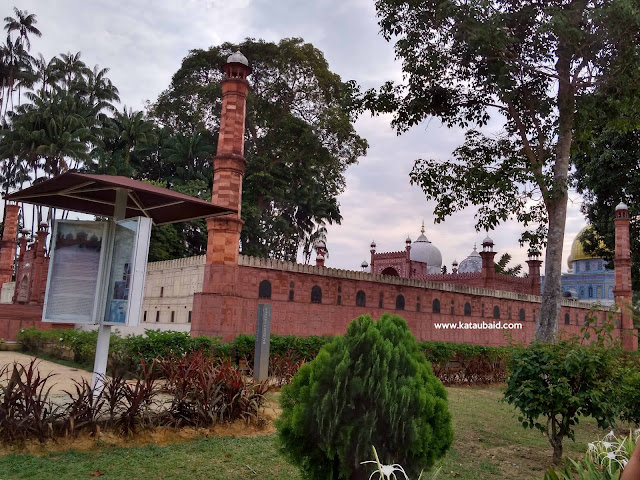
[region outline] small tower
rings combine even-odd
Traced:
[[[361,267],[363,272],[366,272],[366,270],[369,266],[369,265],[366,260],[363,260],[362,264],[361,262]]]
[[[19,212],[20,208],[16,203],[7,203],[4,221],[4,228],[2,238],[0,242],[0,290],[4,283],[11,282],[14,272],[14,263],[16,251],[17,232]]]
[[[46,258],[46,241],[48,234],[48,223],[44,221],[39,224],[36,236],[36,243],[34,244],[35,252],[35,258],[33,268],[32,282],[29,299],[29,303],[39,305],[44,303],[48,265]]]
[[[453,274],[457,274],[458,272],[458,265],[459,265],[456,259],[455,258],[452,264],[452,272]]]
[[[326,244],[323,240],[319,240],[315,245],[316,255],[316,266],[320,267],[324,267],[325,263],[325,258],[327,250],[326,248]]]
[[[370,245],[370,252],[371,256],[370,261],[370,272],[373,273],[375,272],[374,267],[374,258],[376,251],[376,244],[374,240],[373,239]]]
[[[406,257],[407,262],[410,262],[410,258],[411,244],[412,242],[410,237],[408,235],[405,241],[405,245]]]
[[[528,266],[528,277],[531,283],[530,294],[535,295],[540,295],[541,291],[541,284],[540,273],[542,261],[539,258],[541,253],[534,249],[530,249],[528,253],[528,259],[526,262]]]
[[[626,350],[636,350],[638,346],[637,332],[634,328],[631,307],[632,302],[631,265],[630,249],[629,228],[630,221],[628,206],[622,202],[616,206],[614,219],[615,229],[615,254],[614,258],[615,272],[615,282],[614,293],[616,305],[620,308],[621,318],[621,325],[623,336],[623,345]]]
[[[484,280],[484,284],[485,288],[493,288],[490,283],[495,277],[495,271],[494,258],[497,252],[494,251],[494,241],[487,235],[482,244],[482,250],[480,253],[482,260],[482,276]]]

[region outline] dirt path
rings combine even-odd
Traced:
[[[92,373],[86,371],[40,359],[38,359],[37,367],[42,377],[52,373],[52,377],[46,384],[52,386],[51,393],[52,400],[57,403],[66,400],[68,396],[63,392],[66,390],[71,392],[75,391],[74,385],[74,381],[81,382],[83,378],[91,382]],[[35,357],[18,352],[8,351],[0,351],[0,368],[15,362],[26,365]]]

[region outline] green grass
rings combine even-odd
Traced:
[[[225,438],[219,437],[192,441],[184,444],[161,447],[153,445],[127,448],[109,448],[96,452],[77,452],[53,453],[40,457],[28,455],[10,455],[0,459],[0,480],[22,479],[39,480],[63,479],[68,480],[92,478],[92,472],[103,472],[101,478],[131,480],[140,479],[179,480],[221,480],[255,478],[262,479],[300,479],[297,470],[276,453],[275,436],[264,437]]]
[[[299,472],[277,453],[275,435],[256,437],[199,439],[176,445],[161,447],[153,445],[127,448],[105,446],[90,452],[69,451],[62,453],[50,453],[41,457],[23,454],[11,454],[0,458],[0,480],[25,479],[86,479],[99,470],[105,479],[205,479],[209,480],[248,479],[281,479],[300,480]],[[509,405],[501,402],[502,390],[498,388],[448,388],[449,403],[454,425],[454,444],[445,458],[438,463],[441,468],[440,478],[461,480],[522,479],[541,478],[550,464],[552,451],[545,437],[535,430],[525,430],[517,421],[515,413]],[[565,454],[578,459],[584,454],[588,442],[603,436],[605,432],[598,430],[594,422],[587,419],[578,425],[575,442],[565,440]]]
[[[530,479],[541,478],[551,463],[552,451],[547,439],[538,430],[524,429],[518,421],[516,411],[509,405],[501,401],[503,392],[502,388],[447,388],[450,410],[452,414],[454,429],[454,443],[447,456],[436,465],[443,467],[439,478],[456,478],[460,480],[509,479]],[[568,439],[563,442],[565,455],[578,459],[584,455],[588,443],[604,436],[605,432],[598,429],[595,421],[591,419],[582,419],[576,430],[576,443]]]

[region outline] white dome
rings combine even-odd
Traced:
[[[439,249],[430,242],[424,234],[421,234],[413,244],[412,244],[410,252],[410,260],[428,264],[427,265],[427,273],[440,273],[442,265],[442,257]]]
[[[628,206],[623,202],[620,202],[616,207],[615,209],[616,211],[621,210],[628,210]]]
[[[240,51],[236,51],[236,52],[230,55],[227,60],[227,63],[240,63],[246,66],[248,66],[248,60]]]
[[[470,255],[462,261],[459,265],[458,269],[458,273],[476,273],[482,271],[482,259],[480,255],[477,251],[475,245],[474,248]]]

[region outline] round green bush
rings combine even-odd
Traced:
[[[422,469],[428,469],[451,445],[453,434],[445,389],[433,373],[404,319],[396,315],[385,314],[376,323],[368,314],[350,322],[346,335],[337,337],[323,347],[315,359],[301,367],[289,386],[283,387],[281,395],[282,414],[277,424],[282,452],[301,469],[304,478],[316,480],[368,479],[372,471],[371,464],[361,465],[361,461],[372,460],[372,445],[376,448],[381,461],[386,464],[400,463],[411,478],[417,478]]]

